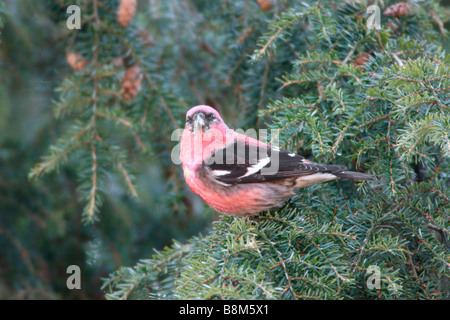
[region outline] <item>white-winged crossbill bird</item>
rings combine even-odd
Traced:
[[[338,179],[375,180],[372,175],[357,172],[347,171],[345,166],[320,164],[312,162],[299,155],[281,149],[237,132],[229,128],[216,110],[208,106],[201,105],[191,108],[186,115],[186,124],[181,138],[180,151],[180,158],[186,182],[193,192],[198,195],[215,210],[226,215],[249,216],[280,206],[288,199],[294,195],[296,189],[327,181]]]

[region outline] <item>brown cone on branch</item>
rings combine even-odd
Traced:
[[[393,17],[397,17],[397,18],[405,15],[409,13],[410,9],[409,5],[407,3],[403,2],[399,2],[397,3],[392,5],[387,8],[383,13],[384,16]]]
[[[242,35],[238,37],[238,41],[242,41],[241,42],[245,40],[247,36],[248,36],[253,32],[253,28],[251,27],[247,28],[249,29],[244,30]]]
[[[365,65],[370,59],[370,54],[366,52],[362,52],[354,59],[353,64],[356,69],[359,69],[359,67]]]
[[[273,6],[271,2],[271,0],[256,0],[258,4],[262,10],[267,11],[271,10]]]
[[[79,71],[85,68],[89,61],[84,58],[83,57],[81,54],[74,52],[68,52],[66,55],[66,60],[67,62],[74,70]]]
[[[131,100],[135,98],[139,93],[142,87],[143,74],[139,66],[135,65],[126,69],[125,73],[122,79],[121,85],[122,93],[122,98],[125,100]]]
[[[136,12],[137,5],[137,1],[135,0],[121,0],[117,11],[117,20],[119,24],[123,27],[128,27],[132,20]]]

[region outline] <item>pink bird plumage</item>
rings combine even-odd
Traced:
[[[236,132],[227,126],[218,112],[209,106],[200,105],[192,108],[186,113],[186,125],[181,138],[180,158],[186,182],[193,192],[198,195],[215,210],[226,215],[248,216],[255,215],[263,211],[278,207],[295,194],[295,189],[305,187],[318,183],[337,179],[376,180],[372,175],[356,172],[346,171],[346,167],[338,165],[327,165],[314,163],[294,153],[289,152]]]

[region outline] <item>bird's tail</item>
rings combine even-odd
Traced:
[[[375,176],[368,174],[358,172],[348,171],[342,171],[338,172],[333,172],[333,175],[337,176],[340,179],[348,179],[357,180],[374,181],[378,179]]]

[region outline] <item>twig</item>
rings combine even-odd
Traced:
[[[92,219],[95,213],[95,209],[96,207],[95,202],[96,194],[98,189],[97,184],[97,158],[95,145],[93,141],[91,141],[91,152],[92,164],[91,189],[89,194],[90,198],[90,200],[87,212],[90,219]]]

